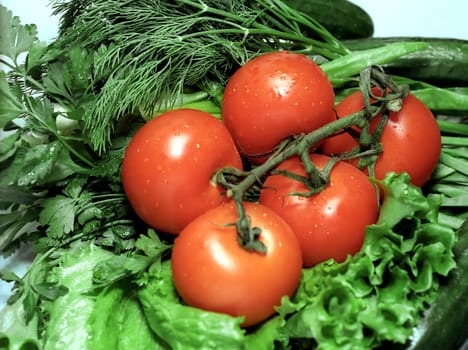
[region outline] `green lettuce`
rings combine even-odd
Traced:
[[[438,201],[436,197],[425,197],[420,189],[409,184],[409,176],[391,174],[380,184],[384,190],[385,198],[377,224],[368,227],[364,244],[361,251],[341,264],[329,260],[313,268],[305,270],[298,290],[292,301],[292,305],[296,305],[297,309],[287,320],[284,331],[290,338],[313,339],[317,344],[317,349],[367,349],[376,348],[386,342],[405,343],[413,331],[423,312],[437,297],[439,276],[447,276],[448,272],[455,267],[452,249],[455,239],[455,231],[437,222]]]
[[[67,289],[51,298],[42,300],[38,304],[47,317],[42,333],[36,317],[25,323],[21,312],[25,300],[31,293],[25,294],[7,307],[0,317],[0,347],[6,344],[6,349],[130,349],[253,349],[257,350],[290,349],[373,349],[385,344],[406,344],[424,313],[438,296],[440,279],[445,277],[456,265],[452,249],[456,238],[454,230],[438,222],[439,196],[425,196],[421,190],[411,185],[408,175],[391,174],[378,184],[383,188],[385,198],[378,222],[367,228],[365,241],[361,251],[340,264],[330,260],[308,269],[303,269],[300,285],[292,298],[284,297],[275,316],[259,325],[246,329],[241,328],[242,319],[218,313],[205,311],[184,304],[177,294],[172,278],[170,260],[161,257],[161,252],[168,248],[149,238],[139,240],[140,251],[133,254],[116,254],[94,245],[91,241],[77,242],[69,248],[58,250],[54,256],[49,257],[50,271],[45,272],[48,285]]]
[[[243,349],[244,332],[240,327],[243,318],[236,318],[223,314],[205,311],[181,304],[174,288],[169,261],[165,261],[159,268],[154,268],[155,271],[144,288],[140,289],[139,296],[149,323],[154,332],[162,339],[169,344],[171,349],[239,349]]]
[[[295,344],[294,348],[314,346],[318,349],[368,349],[375,348],[387,342],[404,344],[410,336],[425,310],[437,297],[439,276],[446,276],[455,266],[452,250],[456,235],[453,230],[437,221],[439,199],[435,196],[425,197],[420,189],[411,185],[407,174],[391,174],[378,184],[384,189],[385,198],[377,224],[368,227],[365,242],[361,251],[340,264],[330,260],[309,269],[304,269],[300,285],[294,297],[290,300],[284,297],[282,305],[278,307],[278,315],[256,328],[241,332],[238,319],[196,309],[182,304],[177,296],[170,275],[169,262],[148,280],[147,286],[140,291],[139,296],[152,329],[175,349],[251,349],[275,349],[288,348]]]

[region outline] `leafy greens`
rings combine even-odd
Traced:
[[[304,270],[300,287],[292,300],[284,299],[276,316],[254,329],[241,330],[239,319],[191,308],[182,303],[175,292],[170,270],[171,240],[150,230],[134,217],[122,190],[119,173],[124,150],[132,134],[159,104],[187,103],[187,95],[216,108],[217,89],[235,66],[261,51],[284,48],[312,51],[331,59],[348,51],[335,42],[311,19],[300,13],[292,12],[278,0],[223,2],[182,0],[178,2],[147,1],[115,2],[54,1],[58,13],[64,13],[60,40],[49,45],[38,40],[35,25],[23,25],[4,7],[0,5],[0,59],[9,71],[0,73],[0,122],[2,142],[0,148],[0,250],[5,257],[24,243],[34,244],[38,254],[23,278],[4,270],[1,278],[14,283],[14,292],[0,317],[0,345],[13,349],[51,349],[67,347],[79,349],[121,348],[280,349],[310,347],[355,349],[376,347],[387,341],[404,343],[426,308],[436,297],[439,280],[455,266],[451,251],[456,233],[437,221],[440,196],[425,197],[421,191],[408,185],[408,177],[392,175],[384,181],[386,196],[379,223],[369,227],[363,251],[341,264],[326,262],[312,269]],[[155,28],[143,26],[148,21],[168,26],[162,49],[174,48],[175,52],[161,51],[165,60],[155,62],[150,53]],[[309,41],[298,32],[298,23],[312,26],[326,38],[323,42]],[[217,44],[201,45],[197,40],[191,43],[201,50],[186,50],[189,56],[182,59],[175,54],[185,54],[175,43],[184,35],[183,44],[193,39],[211,40]],[[174,23],[174,18],[186,18],[205,30],[206,37],[200,37],[190,25],[188,33]],[[214,74],[180,68],[195,62]],[[149,8],[138,12],[141,17],[132,17],[135,8]],[[167,72],[165,83],[155,82]],[[130,74],[128,65],[141,68]],[[215,66],[205,65],[207,56]],[[180,74],[184,79],[173,79],[174,73]],[[79,38],[90,41],[83,46]],[[20,58],[27,53],[24,63]]]
[[[377,224],[369,226],[362,251],[340,264],[328,261],[310,269],[304,269],[299,289],[291,300],[284,298],[276,316],[254,329],[244,330],[240,328],[241,319],[197,309],[183,304],[176,293],[171,277],[170,260],[160,257],[166,247],[151,234],[141,236],[137,242],[140,249],[133,253],[116,255],[90,241],[75,242],[70,248],[57,250],[49,260],[43,278],[52,287],[66,288],[68,292],[53,299],[41,301],[39,305],[49,317],[44,333],[40,334],[36,318],[26,326],[24,322],[13,322],[14,318],[24,314],[24,301],[21,297],[7,308],[15,310],[4,313],[3,322],[13,324],[15,332],[1,335],[13,348],[25,340],[11,336],[26,327],[37,349],[59,349],[66,343],[69,348],[83,349],[126,348],[128,344],[137,349],[149,346],[158,349],[217,349],[221,346],[227,349],[286,349],[294,343],[296,348],[339,349],[373,349],[386,342],[405,343],[425,310],[436,298],[440,278],[446,276],[455,266],[452,249],[456,237],[455,231],[437,222],[438,199],[425,197],[419,189],[410,185],[408,176],[391,174],[382,183],[386,190],[386,199]],[[32,266],[38,264],[44,268],[44,260],[39,256]],[[122,270],[132,271],[123,275]]]

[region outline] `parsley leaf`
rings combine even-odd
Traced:
[[[44,200],[42,204],[44,209],[40,212],[39,221],[42,225],[48,225],[47,234],[52,238],[58,238],[73,231],[74,227],[76,213],[77,211],[76,200],[62,195],[60,195]]]
[[[15,90],[17,91],[19,89],[10,88],[7,79],[6,73],[0,70],[0,97],[2,101],[0,105],[0,127],[3,128],[9,123],[16,118],[20,116],[23,112],[22,104],[20,99],[15,94]]]
[[[19,17],[13,16],[12,12],[2,5],[0,5],[0,54],[6,56],[16,63],[20,54],[27,52],[34,43],[38,41],[37,34],[37,28],[35,24],[21,25]]]

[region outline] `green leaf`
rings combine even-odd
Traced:
[[[45,42],[37,42],[29,48],[27,56],[25,62],[25,68],[26,72],[30,72],[34,69],[40,66],[52,58],[54,55],[49,53],[49,45]]]
[[[40,224],[48,226],[47,231],[48,236],[52,238],[59,238],[73,231],[75,224],[75,217],[78,210],[76,200],[62,195],[59,195],[45,199],[42,203],[43,209],[39,216],[39,220]]]
[[[249,334],[245,337],[244,349],[267,350],[276,350],[275,343],[277,341],[283,340],[282,338],[281,331],[285,324],[285,320],[281,317],[277,316],[266,321],[260,325],[256,331]]]
[[[144,252],[147,256],[155,258],[155,257],[159,257],[166,251],[171,248],[171,245],[166,244],[161,241],[159,237],[153,229],[149,229],[146,236],[141,234],[135,243],[135,247],[140,250]]]
[[[35,24],[22,25],[19,17],[13,16],[12,12],[2,5],[0,5],[0,54],[4,55],[10,58],[15,62],[20,54],[28,51],[33,44],[38,40],[37,35],[37,29]]]
[[[380,186],[383,188],[385,200],[380,210],[382,214],[380,215],[378,223],[384,223],[390,227],[394,226],[403,219],[407,217],[412,217],[416,211],[425,211],[429,210],[429,204],[424,198],[421,189],[409,183],[409,175],[405,173],[398,174],[390,173],[385,179],[379,182]]]
[[[23,113],[23,109],[21,99],[15,94],[13,88],[11,90],[7,80],[6,73],[2,70],[0,73],[0,96],[2,103],[0,103],[0,128],[3,128],[9,123],[16,118],[17,118]]]
[[[55,300],[60,297],[66,295],[69,289],[63,286],[59,285],[55,283],[46,282],[42,282],[34,285],[34,289],[36,293],[40,295],[41,297],[46,299],[49,300]]]
[[[56,252],[57,261],[55,266],[48,275],[47,282],[54,283],[68,289],[68,293],[52,301],[43,301],[42,305],[48,313],[49,319],[45,326],[43,341],[44,349],[53,350],[61,350],[65,349],[74,350],[93,350],[89,346],[90,330],[88,326],[89,319],[96,305],[94,296],[89,293],[92,289],[92,272],[96,264],[110,257],[113,254],[90,243],[78,242],[67,249],[63,249]]]
[[[385,197],[378,223],[367,227],[365,241],[361,251],[340,265],[331,260],[303,271],[303,278],[289,308],[294,309],[294,302],[299,309],[287,319],[285,328],[281,332],[292,338],[311,339],[318,343],[318,349],[368,349],[380,346],[384,342],[405,343],[411,335],[423,312],[436,297],[438,292],[439,280],[445,277],[455,266],[452,250],[455,240],[455,231],[437,221],[439,202],[437,196],[424,197],[420,189],[410,184],[410,178],[406,175],[388,174],[384,182]]]
[[[150,277],[147,285],[138,291],[138,297],[143,307],[145,315],[151,328],[156,335],[167,343],[173,349],[244,349],[245,333],[240,327],[243,318],[236,318],[223,314],[205,311],[178,303],[170,273],[170,262],[166,261],[161,267],[161,272]]]
[[[47,66],[47,75],[44,76],[43,81],[45,88],[50,94],[63,98],[72,104],[85,93],[91,87],[91,66],[93,62],[93,56],[81,47],[72,47],[56,62],[52,63]]]
[[[93,272],[93,282],[96,287],[108,286],[118,281],[133,275],[137,275],[145,271],[152,261],[149,257],[135,254],[129,256],[125,255],[115,255],[97,265]]]
[[[11,185],[15,185],[21,188],[26,189],[31,187],[40,186],[48,184],[54,184],[76,173],[82,173],[88,170],[78,165],[73,161],[67,148],[64,148],[62,144],[58,141],[54,141],[47,144],[43,144],[33,145],[29,147],[20,146],[17,151],[8,167],[0,171],[0,184]]]
[[[0,346],[9,350],[21,350],[25,349],[32,350],[38,350],[42,348],[39,336],[38,318],[35,317],[27,322],[25,320],[24,298],[27,296],[25,294],[12,304],[7,304],[0,313]]]
[[[21,278],[15,273],[13,271],[5,270],[0,270],[0,278],[5,281],[8,282],[21,282]]]
[[[12,133],[4,135],[6,136],[1,135],[0,152],[0,163],[3,162],[8,159],[15,154],[16,150],[17,150],[19,137],[20,136],[18,132],[14,132]]]
[[[150,349],[167,349],[164,342],[158,339],[149,326],[146,319],[142,308],[133,290],[133,285],[122,284],[121,285],[103,290],[96,298],[96,305],[89,320],[90,338],[89,342],[92,350],[122,349],[143,350]]]
[[[32,185],[39,182],[40,183],[50,175],[60,152],[61,148],[57,142],[44,145],[38,145],[35,149],[39,151],[36,155],[36,159],[28,159],[35,162],[33,164],[29,163],[28,171],[22,174],[18,174],[18,178],[17,182],[20,187],[25,186]]]
[[[33,127],[33,129],[42,132],[46,134],[49,133],[56,134],[57,130],[54,115],[54,109],[52,103],[48,99],[35,97],[28,95],[24,95],[25,102],[28,106],[29,110],[33,117],[28,119],[30,127]]]
[[[19,247],[22,240],[27,240],[29,234],[34,227],[37,218],[39,214],[38,208],[30,208],[26,209],[22,209],[17,211],[9,211],[0,213],[0,250],[3,256],[7,256]]]

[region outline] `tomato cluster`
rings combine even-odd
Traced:
[[[254,325],[270,317],[283,296],[292,296],[299,282],[302,268],[308,268],[329,259],[341,262],[361,249],[366,227],[376,222],[379,210],[378,191],[365,170],[358,168],[355,161],[338,160],[334,157],[355,147],[357,142],[353,135],[359,128],[347,129],[309,146],[306,152],[282,159],[266,173],[256,201],[232,198],[232,187],[219,184],[218,175],[228,168],[231,174],[248,174],[250,169],[261,167],[280,155],[278,145],[299,135],[307,134],[364,108],[363,98],[357,93],[350,95],[335,107],[335,97],[332,85],[320,67],[306,56],[287,52],[275,52],[259,56],[246,63],[235,72],[225,88],[222,105],[222,122],[206,112],[192,109],[178,109],[164,113],[141,127],[129,143],[122,163],[122,182],[129,201],[137,214],[150,226],[160,231],[176,235],[171,259],[174,283],[179,295],[187,304],[204,309],[244,317],[243,326]],[[404,98],[401,110],[390,114],[380,139],[382,150],[375,164],[375,177],[383,178],[388,171],[409,172],[415,184],[422,185],[429,177],[437,162],[440,150],[440,134],[432,113],[411,94]],[[238,234],[240,213],[248,221],[250,231],[265,249],[261,251],[244,247]],[[370,125],[371,131],[382,117],[377,116]],[[311,186],[318,181],[320,186]]]

